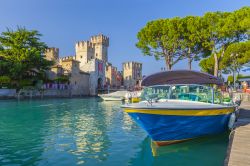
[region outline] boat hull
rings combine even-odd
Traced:
[[[125,99],[122,97],[114,97],[110,96],[112,97],[108,96],[99,96],[105,101],[122,101]]]
[[[203,110],[149,110],[133,109],[129,108],[124,110],[132,117],[134,121],[144,129],[155,143],[160,146],[176,143],[203,136],[221,133],[228,130],[228,124],[231,113],[235,110],[232,108],[225,109]]]

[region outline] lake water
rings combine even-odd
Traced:
[[[97,165],[112,166],[119,166],[134,165],[139,166],[164,165],[211,166],[222,165],[225,157],[228,141],[228,133],[223,134],[211,137],[202,138],[178,144],[158,148],[151,144],[151,140],[147,137],[146,133],[133,122],[128,115],[119,108],[120,102],[102,102],[97,98],[85,98],[81,99],[59,99],[37,100],[27,100],[19,102],[15,100],[0,101],[0,166],[11,165],[37,165],[41,166],[45,165],[62,166],[86,165],[89,166]]]

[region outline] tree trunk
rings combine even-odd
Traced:
[[[189,70],[192,70],[192,62],[191,53],[191,49],[189,47],[188,52],[188,57],[187,55],[188,59],[188,64]]]
[[[188,57],[188,64],[189,70],[192,70],[192,61],[191,57]]]
[[[218,57],[216,53],[214,53],[214,76],[218,77],[218,65],[219,61],[218,63]]]
[[[171,60],[170,56],[165,56],[165,62],[167,67],[167,71],[171,71],[172,67]]]

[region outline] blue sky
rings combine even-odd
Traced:
[[[140,50],[135,47],[137,40],[136,35],[139,30],[149,21],[161,18],[169,18],[177,16],[183,17],[187,15],[202,15],[206,12],[211,11],[232,11],[240,8],[244,6],[250,6],[250,0],[171,0],[85,0],[0,0],[0,32],[5,31],[6,27],[15,28],[17,25],[26,27],[28,29],[35,29],[43,34],[42,41],[46,42],[51,47],[56,47],[60,48],[60,56],[74,55],[74,45],[76,41],[89,39],[93,35],[101,33],[110,37],[109,61],[120,70],[122,62],[127,61],[137,61],[143,63],[143,74],[148,74],[159,71],[165,65],[163,61],[157,61],[152,57],[143,56]],[[187,61],[180,61],[173,69],[187,69]],[[193,68],[199,71],[198,63],[194,63]]]

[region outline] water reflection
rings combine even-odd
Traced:
[[[147,166],[148,165],[152,166],[161,165],[193,165],[202,165],[206,166],[217,165],[223,165],[226,150],[225,141],[227,142],[229,133],[223,133],[223,134],[195,139],[181,143],[171,145],[167,146],[163,146],[159,147],[152,143],[150,138],[148,137],[144,139],[140,146],[141,150],[135,157],[132,157],[129,163],[131,165],[143,165]],[[216,155],[216,160],[214,156],[212,155]]]
[[[92,99],[86,99],[87,101],[82,100],[80,103],[79,100],[70,102],[62,105],[54,105],[54,109],[51,108],[51,113],[50,117],[48,121],[48,126],[44,127],[47,131],[44,144],[46,151],[45,150],[42,157],[47,158],[47,164],[52,164],[56,157],[58,163],[58,162],[67,166],[67,162],[62,161],[58,158],[63,158],[74,163],[81,164],[93,162],[100,162],[106,160],[108,156],[107,150],[111,144],[111,142],[107,134],[107,128],[110,122],[110,116],[112,117],[109,111],[104,108],[98,101],[94,98]]]

